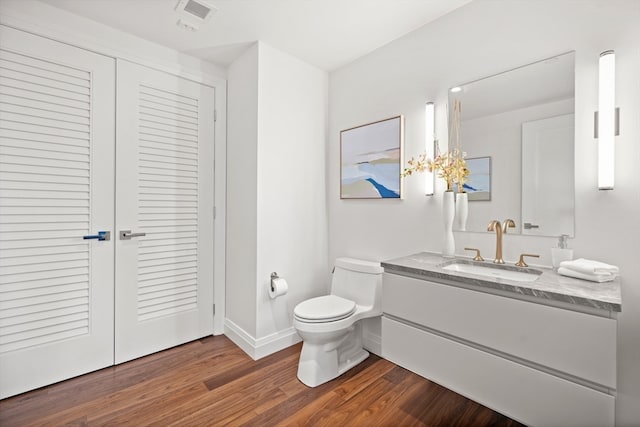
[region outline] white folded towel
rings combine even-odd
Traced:
[[[603,273],[587,273],[578,271],[564,267],[559,267],[557,272],[561,275],[600,283],[605,282],[613,281],[616,277],[616,273],[605,272]]]
[[[559,268],[560,267],[566,268],[577,272],[589,274],[597,274],[610,273],[616,275],[619,273],[619,269],[617,266],[611,265],[597,261],[580,258],[575,260],[569,261],[564,261],[559,264]]]

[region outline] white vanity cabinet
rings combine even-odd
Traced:
[[[463,283],[457,287],[455,281],[412,277],[385,271],[383,284],[382,355],[389,360],[488,407],[530,426],[613,426],[616,380],[616,322],[614,313],[603,309],[572,308],[567,304],[548,305],[493,292],[488,292]]]

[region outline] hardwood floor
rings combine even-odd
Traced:
[[[374,355],[339,378],[315,388],[308,388],[297,380],[296,372],[301,343],[254,362],[225,336],[209,337],[120,365],[102,370],[0,401],[0,426],[118,426],[122,425],[141,426],[323,426],[521,426],[514,421]]]

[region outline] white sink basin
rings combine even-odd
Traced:
[[[472,274],[480,276],[523,282],[530,282],[538,279],[540,272],[533,270],[529,272],[509,270],[490,266],[482,266],[473,264],[459,263],[456,262],[443,267],[444,270],[455,272]]]

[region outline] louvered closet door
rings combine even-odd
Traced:
[[[102,231],[112,231],[114,186],[114,99],[115,63],[112,59],[5,27],[0,25],[0,398],[12,395],[113,364],[113,295],[114,241],[83,240],[83,236]]]
[[[117,60],[117,118],[116,229],[119,235],[116,244],[116,335],[115,359],[118,363],[202,337],[213,333],[213,203],[214,89],[183,79],[127,62]],[[130,231],[131,235],[121,236],[123,231]]]

